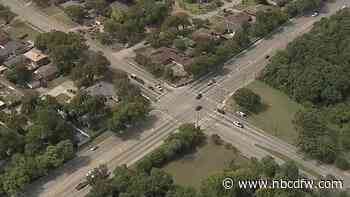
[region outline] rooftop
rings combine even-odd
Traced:
[[[116,93],[115,89],[113,84],[106,82],[102,81],[97,83],[96,84],[85,89],[85,90],[89,95],[96,96],[101,95],[106,97],[110,97],[117,96]]]
[[[176,49],[167,47],[161,47],[152,52],[150,56],[152,60],[152,62],[160,64],[168,64],[172,62],[175,62],[184,66],[188,65],[192,63],[192,59]]]
[[[35,74],[39,76],[39,78],[47,78],[58,73],[58,69],[57,66],[50,64],[43,66],[37,69],[34,73]]]
[[[6,45],[1,45],[0,48],[0,57],[5,58],[9,58],[7,57],[13,56],[17,54],[19,50],[23,49],[26,46],[22,43],[17,41],[10,41],[5,44]]]
[[[48,57],[47,55],[43,54],[40,50],[36,49],[33,49],[29,51],[24,54],[24,56],[34,62],[37,62],[43,59]]]

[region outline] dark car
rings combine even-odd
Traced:
[[[89,182],[85,181],[80,183],[74,188],[79,191],[80,190],[84,188],[89,184],[87,183]]]
[[[225,114],[226,113],[223,109],[217,108],[217,111],[222,114]]]
[[[265,58],[265,59],[269,59],[270,57],[270,55],[266,55]]]
[[[202,105],[201,107],[200,105],[195,108],[196,111],[200,111],[202,109]]]
[[[196,99],[201,99],[202,98],[202,94],[200,92],[196,97]]]

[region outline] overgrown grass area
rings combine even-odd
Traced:
[[[45,14],[59,22],[70,27],[75,27],[76,25],[70,18],[70,17],[66,15],[62,9],[56,6],[51,6],[42,10]]]
[[[297,137],[296,131],[292,122],[294,117],[295,113],[304,108],[299,104],[292,100],[285,94],[277,90],[272,88],[266,84],[260,81],[255,81],[250,84],[246,87],[253,91],[261,96],[263,104],[266,105],[266,110],[261,112],[257,114],[253,114],[249,116],[248,121],[267,132],[268,132],[276,136],[289,143],[294,144]],[[235,106],[233,101],[229,104]],[[233,108],[232,110],[236,111],[234,106]]]
[[[215,10],[219,8],[220,6],[214,2],[206,3],[189,3],[184,1],[186,0],[178,0],[179,5],[185,10],[189,11],[190,13],[199,15],[200,14],[204,14]]]
[[[35,38],[35,37],[40,33],[34,29],[27,24],[21,21],[17,20],[16,20],[11,23],[10,28],[7,29],[7,31],[12,39],[16,40],[22,38],[24,38],[24,40],[32,40],[32,42]]]
[[[233,6],[237,9],[244,9],[248,7],[257,5],[256,0],[242,0],[241,3],[238,3],[240,4]]]
[[[187,186],[192,186],[196,188],[199,188],[201,181],[207,178],[207,177],[216,173],[222,172],[223,169],[227,168],[232,160],[237,164],[243,164],[248,161],[245,157],[241,156],[239,152],[235,151],[235,149],[226,148],[224,145],[216,145],[209,138],[206,143],[200,147],[194,152],[187,154],[180,158],[169,163],[162,168],[164,170],[173,176],[176,184]]]

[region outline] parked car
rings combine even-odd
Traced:
[[[244,128],[243,124],[238,121],[233,121],[233,125],[239,128]]]
[[[84,188],[89,184],[87,183],[89,182],[85,181],[80,183],[74,188],[79,191],[80,190]]]
[[[196,97],[196,99],[201,99],[202,98],[202,94],[200,92]]]
[[[243,118],[247,117],[247,114],[243,112],[239,111],[237,111],[236,114],[241,117]]]
[[[90,148],[90,151],[94,151],[98,149],[98,146],[94,146]]]
[[[197,106],[196,106],[195,110],[198,111],[200,111],[202,108],[203,107],[199,105]]]
[[[210,86],[214,84],[215,83],[217,82],[213,79],[212,80],[211,79],[207,85]]]
[[[348,6],[345,4],[344,4],[341,9],[346,9]]]

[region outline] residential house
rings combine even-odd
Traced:
[[[35,71],[34,72],[34,78],[36,78],[38,80],[50,81],[56,78],[59,71],[57,67],[58,66],[56,66],[52,64],[48,64],[48,65],[43,66],[39,68]]]
[[[11,68],[15,66],[20,64],[24,64],[25,62],[25,57],[22,55],[17,55],[17,56],[10,58],[7,60],[3,62],[3,65],[9,68]]]
[[[218,34],[213,30],[205,28],[201,28],[193,32],[191,37],[192,37],[193,40],[203,40],[214,39],[218,38]]]
[[[241,27],[243,23],[250,22],[252,21],[252,17],[246,13],[244,12],[234,12],[224,11],[224,14],[220,16],[217,16],[219,22],[214,25],[214,29],[216,30],[218,34],[222,35],[227,34],[232,34],[232,37],[236,31]]]
[[[25,53],[24,56],[29,60],[28,69],[30,70],[34,70],[41,66],[46,65],[49,63],[49,59],[47,55],[41,52],[40,50],[36,49],[31,49],[31,50]]]
[[[0,59],[6,60],[12,57],[14,57],[19,54],[23,53],[23,52],[25,49],[25,44],[21,42],[15,41],[10,41],[3,45],[0,45]]]
[[[110,83],[104,81],[100,81],[94,85],[87,88],[83,91],[85,92],[89,95],[94,96],[102,96],[106,98],[106,104],[109,106],[113,106],[119,102],[119,99],[116,93],[116,91],[114,85]]]

